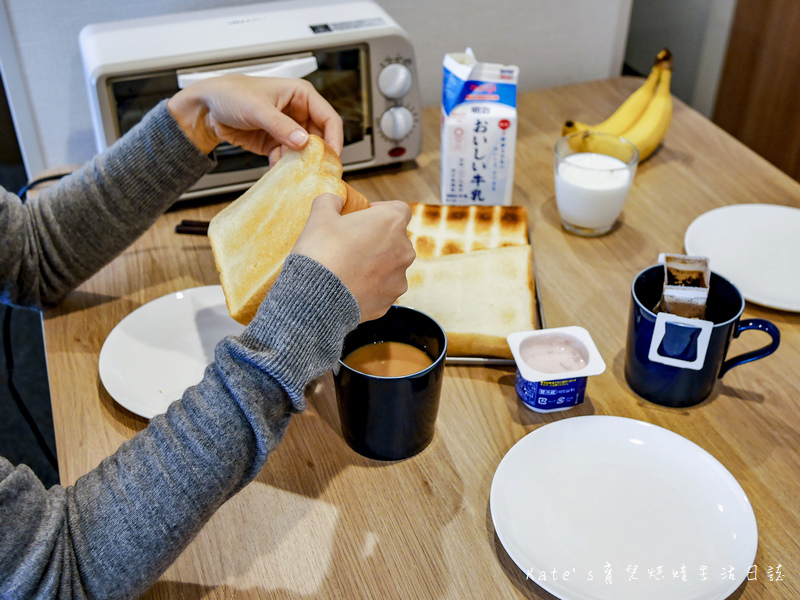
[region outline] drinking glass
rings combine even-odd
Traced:
[[[586,131],[571,133],[559,139],[554,148],[554,176],[556,201],[562,224],[568,231],[583,236],[602,236],[612,229],[622,210],[637,169],[639,154],[635,145],[622,137],[611,134]]]

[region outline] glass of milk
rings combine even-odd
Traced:
[[[611,134],[595,132],[575,132],[561,138],[556,144],[554,150],[554,174],[556,202],[564,229],[583,236],[599,236],[608,233],[614,225],[622,210],[638,165],[639,154],[635,145],[622,137]]]

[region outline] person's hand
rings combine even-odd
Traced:
[[[168,109],[193,143],[204,153],[210,153],[222,140],[255,153],[269,156],[272,164],[280,157],[284,148],[299,150],[306,145],[309,133],[317,134],[340,154],[343,146],[343,124],[340,116],[309,82],[299,79],[262,77],[242,75],[227,75],[198,82],[180,91],[168,101]]]
[[[306,255],[322,264],[339,277],[357,300],[363,321],[375,319],[385,314],[395,300],[407,290],[406,270],[416,257],[406,229],[412,215],[408,205],[400,201],[389,201],[374,203],[368,208],[341,216],[343,199],[333,194],[323,194],[315,198],[307,223],[291,252]]]

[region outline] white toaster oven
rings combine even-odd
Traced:
[[[233,72],[252,75],[301,77],[311,82],[343,117],[345,137],[342,161],[346,171],[392,164],[415,158],[421,150],[420,97],[413,47],[406,33],[383,9],[370,0],[342,2],[319,0],[295,0],[263,3],[89,25],[80,32],[80,45],[97,147],[104,150],[139,121],[157,103],[200,78]],[[243,190],[259,178],[268,168],[268,159],[222,143],[215,151],[218,163],[214,170],[202,178],[183,198],[188,198]]]

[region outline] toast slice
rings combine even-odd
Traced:
[[[369,201],[342,180],[343,165],[335,151],[316,135],[310,135],[307,145],[301,151],[289,151],[246,192],[215,216],[210,222],[208,234],[228,309],[232,317],[241,324],[248,324],[277,278],[285,261],[306,223],[314,198],[323,193],[333,193],[345,199],[343,214],[366,208]]]
[[[397,304],[413,307],[433,317],[446,331],[448,342],[448,356],[469,356],[512,357],[506,338],[511,332],[534,329],[534,287],[531,246],[525,244],[454,254],[431,258],[418,257],[407,271],[409,290],[397,300]]]
[[[411,203],[412,217],[408,227],[409,236],[419,257],[427,258],[500,247],[528,244],[528,221],[526,208],[521,206],[447,205],[439,205],[420,203]]]
[[[407,272],[409,289],[397,302],[413,306],[433,316],[444,328],[448,337],[448,356],[467,356],[512,357],[505,337],[511,332],[533,329],[535,325],[535,300],[531,248],[529,244],[527,211],[523,206],[442,205],[411,203],[412,217],[408,227],[409,237],[417,253],[417,258]]]

